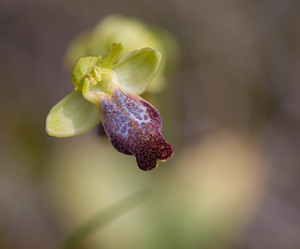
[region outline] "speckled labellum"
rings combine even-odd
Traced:
[[[147,171],[156,167],[158,160],[166,160],[172,156],[173,152],[172,145],[165,141],[161,133],[162,125],[162,121],[159,112],[150,104],[141,98],[137,96],[130,94],[117,87],[111,97],[104,95],[101,96],[100,107],[102,115],[102,121],[107,134],[113,146],[120,152],[129,155],[134,155],[140,169]]]

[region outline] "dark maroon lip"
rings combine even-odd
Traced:
[[[107,98],[101,102],[102,121],[106,132],[113,146],[120,152],[129,155],[134,155],[140,169],[147,171],[156,168],[158,160],[166,161],[168,159],[173,155],[173,147],[164,138],[161,132],[162,128],[162,120],[158,111],[150,104],[141,98],[137,96],[127,93],[121,89],[116,89],[111,98]]]

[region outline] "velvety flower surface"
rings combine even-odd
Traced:
[[[161,56],[158,51],[147,48],[134,51],[126,55],[119,59],[118,56],[122,48],[121,44],[113,44],[110,50],[105,58],[100,57],[84,57],[79,59],[72,72],[72,81],[75,86],[75,90],[53,107],[47,117],[46,124],[46,130],[49,135],[59,137],[67,137],[81,134],[90,130],[96,126],[101,121],[112,144],[119,152],[129,155],[135,155],[139,168],[146,171],[155,168],[158,160],[164,161],[171,157],[173,153],[173,148],[163,137],[161,132],[162,128],[162,121],[159,112],[150,104],[140,97],[138,95],[143,93],[148,85],[157,73],[160,65]]]
[[[102,119],[106,132],[115,148],[122,153],[135,156],[140,169],[145,170],[151,170],[157,166],[157,160],[166,160],[172,156],[173,150],[172,145],[165,141],[161,133],[162,125],[162,121],[159,112],[150,104],[138,96],[126,93],[120,89],[116,89],[111,98],[107,97],[103,97],[101,101]]]

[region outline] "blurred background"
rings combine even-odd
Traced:
[[[64,241],[74,237],[74,231],[100,216],[102,220],[95,229],[65,247],[86,249],[135,248],[274,249],[300,249],[300,83],[300,2],[291,0],[258,0],[254,1],[220,0],[154,0],[150,1],[118,0],[74,0],[1,0],[0,5],[0,74],[1,78],[0,125],[0,249],[12,249],[63,248]],[[171,53],[176,53],[177,65],[167,74],[165,87],[154,94],[155,105],[160,111],[164,122],[163,133],[166,139],[174,145],[175,153],[171,159],[151,172],[139,171],[134,158],[118,153],[96,129],[84,135],[61,139],[50,137],[44,131],[46,117],[51,107],[72,90],[70,68],[65,65],[66,53],[75,37],[93,28],[104,18],[112,14],[134,18],[147,25],[167,30],[178,46]],[[133,204],[117,203],[133,195]],[[119,204],[120,210],[114,211]]]

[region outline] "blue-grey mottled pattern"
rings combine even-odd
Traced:
[[[116,89],[111,98],[107,97],[101,101],[102,121],[107,134],[115,148],[121,152],[130,155],[135,155],[139,167],[143,170],[151,170],[157,166],[157,160],[165,160],[172,156],[173,152],[173,149],[171,145],[165,141],[161,133],[162,123],[159,113],[154,107],[140,97],[126,93],[120,89]]]

